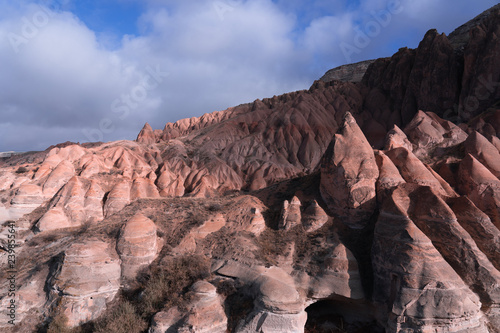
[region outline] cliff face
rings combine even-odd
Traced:
[[[66,143],[38,153],[27,153],[0,160],[0,246],[1,263],[0,304],[3,312],[15,300],[15,326],[0,321],[1,331],[32,332],[42,327],[63,332],[67,325],[84,331],[173,332],[362,332],[500,332],[500,116],[498,86],[500,72],[498,32],[500,13],[494,9],[470,26],[470,37],[460,53],[449,38],[431,29],[416,50],[402,49],[392,57],[371,62],[361,82],[316,81],[310,89],[266,99],[166,125],[163,130],[154,130],[146,123],[136,140],[81,145]],[[9,269],[15,270],[16,295],[9,295]],[[494,81],[481,90],[484,75]],[[474,109],[468,107],[472,97],[478,99]]]
[[[468,38],[462,41],[463,48],[458,51],[456,43],[465,32],[452,34],[448,37],[433,30],[428,32],[416,50],[402,49],[389,59],[379,59],[369,68],[362,81],[367,89],[364,94],[368,97],[365,107],[372,110],[378,108],[378,114],[373,115],[379,122],[388,116],[398,125],[406,125],[418,110],[426,110],[434,112],[439,116],[457,123],[469,121],[489,108],[495,106],[500,98],[500,74],[496,60],[500,54],[498,48],[499,24],[500,20],[499,7],[495,6],[477,19],[470,22],[459,31],[468,28]]]
[[[500,9],[500,4],[498,4],[485,11],[473,19],[460,26],[450,33],[448,37],[452,45],[457,51],[461,52],[466,45],[469,41],[471,36],[470,33],[476,26],[479,26],[484,23],[488,19],[491,14]]]
[[[335,80],[339,81],[348,82],[361,82],[363,77],[366,72],[368,68],[375,60],[369,60],[351,64],[343,65],[332,69],[326,72],[325,75],[320,78],[321,81],[327,82]]]

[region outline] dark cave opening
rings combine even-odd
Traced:
[[[373,333],[383,333],[384,329],[378,325],[375,319],[375,309],[372,304],[364,300],[355,300],[339,296],[336,296],[332,298],[318,301],[310,305],[306,310],[308,317],[305,327],[305,333]]]

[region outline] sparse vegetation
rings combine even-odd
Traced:
[[[188,255],[167,260],[161,264],[155,263],[138,277],[138,284],[135,289],[124,293],[114,303],[99,319],[85,324],[72,333],[139,333],[145,331],[153,315],[163,309],[178,306],[182,309],[186,293],[193,282],[209,277],[209,263],[203,256]]]
[[[88,231],[92,224],[90,220],[84,222],[80,227],[77,233],[77,236],[80,236],[84,234]]]
[[[68,327],[67,322],[68,324],[68,319],[63,313],[58,311],[58,312],[50,323],[48,327],[46,332],[49,333],[72,333],[72,329]]]
[[[17,175],[18,174],[20,174],[25,173],[29,171],[29,169],[25,168],[27,167],[22,166],[20,167],[16,170]]]
[[[141,332],[145,330],[148,326],[147,322],[136,312],[136,308],[128,300],[124,300],[112,309],[100,320],[95,323],[95,330],[92,332],[101,333],[124,333]]]
[[[168,308],[174,306],[179,306],[182,300],[182,295],[188,287],[198,280],[206,278],[209,274],[209,263],[203,256],[187,256],[179,257],[168,260],[166,264],[152,268],[149,274],[142,278],[142,289],[140,298],[139,311],[143,317],[148,317],[164,308]]]
[[[222,206],[220,204],[214,203],[216,204],[211,204],[208,208],[209,211],[213,212],[217,212],[222,210]]]

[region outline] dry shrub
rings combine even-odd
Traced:
[[[48,327],[46,332],[49,333],[70,333],[73,331],[67,326],[68,320],[68,319],[63,313],[58,311],[58,312],[50,323]]]
[[[198,280],[204,279],[209,276],[210,269],[208,260],[202,256],[190,255],[178,257],[169,260],[163,265],[152,268],[150,274],[142,281],[143,289],[141,294],[139,307],[143,317],[148,317],[164,308],[181,305],[182,295],[188,287]]]
[[[221,211],[223,207],[221,207],[223,206],[217,203],[213,203],[215,204],[211,204],[208,208],[207,207],[208,211],[212,212],[216,212]]]
[[[144,331],[148,326],[147,322],[138,315],[135,308],[130,302],[125,300],[120,303],[109,311],[106,316],[96,322],[94,332],[99,333],[138,333]]]
[[[20,167],[16,170],[17,175],[18,174],[20,174],[25,173],[29,171],[26,167],[22,166]]]
[[[260,249],[260,256],[262,260],[268,264],[277,265],[276,257],[286,252],[287,246],[291,240],[285,231],[278,231],[270,229],[266,229],[260,236],[258,240],[258,244]]]
[[[148,272],[144,272],[138,279],[139,287],[134,290],[125,291],[121,296],[114,301],[112,306],[98,319],[87,323],[75,329],[70,333],[138,333],[145,332],[153,315],[164,308],[169,308],[176,305],[182,309],[183,297],[188,288],[197,280],[204,279],[209,275],[209,261],[204,257],[192,255],[187,255],[167,260],[165,264],[151,266]]]

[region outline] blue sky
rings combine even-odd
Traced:
[[[78,142],[103,140],[133,139],[146,121],[156,128],[162,128],[166,123],[295,90],[306,89],[328,69],[347,63],[376,58],[390,56],[402,46],[416,47],[428,29],[435,28],[446,34],[498,2],[487,0],[358,0],[193,0],[187,1],[165,0],[17,0],[0,0],[0,143],[0,151],[42,150],[51,145],[68,140]]]
[[[89,29],[100,33],[105,32],[109,32],[120,36],[128,34],[134,35],[138,35],[137,21],[144,8],[143,4],[139,2],[108,1],[110,0],[100,1],[83,0],[83,1],[74,2],[69,9],[86,24]]]

